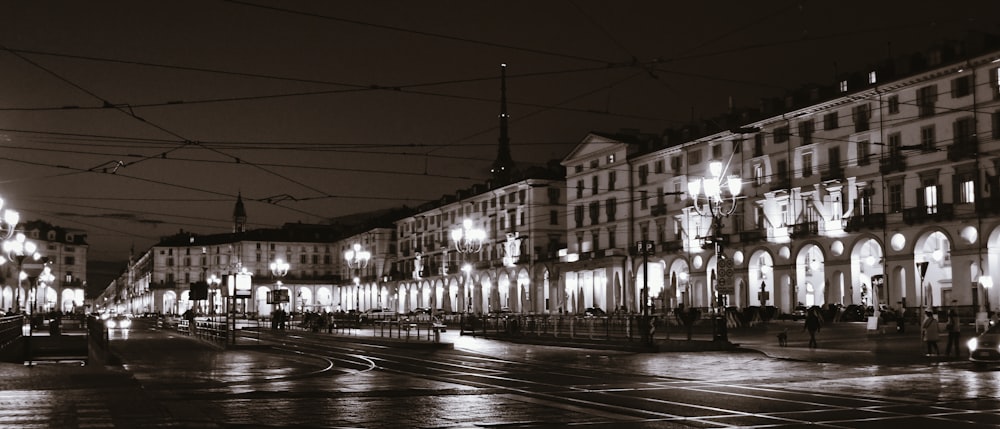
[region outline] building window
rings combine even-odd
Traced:
[[[972,76],[970,75],[960,77],[956,78],[951,81],[951,92],[952,98],[958,98],[970,95],[972,86]]]
[[[868,104],[861,104],[853,108],[853,118],[855,126],[855,132],[869,131],[870,110]]]
[[[556,187],[548,187],[548,199],[550,205],[560,205],[560,189]],[[454,212],[452,217],[452,221],[454,224]]]
[[[742,148],[743,140],[741,139],[736,139],[732,141],[732,152],[735,154],[739,154],[742,152]]]
[[[648,165],[644,164],[638,167],[638,171],[639,183],[641,185],[645,185],[647,182],[648,175],[649,173],[648,169]]]
[[[608,190],[615,190],[616,184],[616,172],[614,171],[609,171],[608,174]]]
[[[701,163],[702,159],[701,149],[696,149],[688,152],[687,155],[688,161],[686,165],[691,166]]]
[[[617,247],[616,230],[615,226],[611,226],[607,228],[608,236],[608,248],[612,248],[612,249]]]
[[[582,227],[583,222],[584,218],[584,208],[581,204],[574,207],[574,223],[576,228]]]
[[[921,127],[920,132],[921,137],[920,144],[921,149],[925,152],[935,151],[935,129],[934,124],[923,127]]]
[[[640,209],[647,209],[648,207],[648,192],[644,190],[641,190],[640,192],[639,190]]]
[[[754,157],[758,157],[763,156],[763,152],[764,140],[762,134],[757,134],[754,139],[754,143],[753,154]]]
[[[963,178],[959,185],[959,202],[968,204],[975,203],[975,185],[974,181],[970,178]]]
[[[873,84],[877,83],[877,75],[876,71],[870,71],[868,74],[868,84]]]
[[[600,234],[599,230],[594,230],[591,232],[592,238],[592,250],[596,251],[600,249],[599,240]]]
[[[594,225],[599,223],[600,206],[599,202],[591,202],[589,205],[589,211],[591,224]]]
[[[656,174],[660,174],[664,173],[664,162],[661,158],[660,160],[656,160],[654,163],[654,173]]]
[[[76,265],[75,264],[75,257],[73,256],[66,256],[64,260],[65,261],[64,264],[68,266]]]
[[[857,160],[857,165],[862,166],[869,165],[871,161],[871,156],[870,143],[868,140],[865,140],[857,142],[857,151],[858,155]]]
[[[576,173],[580,173],[583,171],[583,167],[582,164],[580,165],[576,165],[574,168],[574,172]]]
[[[923,187],[917,190],[918,206],[922,206],[926,208],[926,212],[929,214],[937,213],[938,209],[938,200],[939,192],[936,180],[930,179],[924,179]]]
[[[781,126],[783,127],[778,127],[774,129],[773,134],[775,143],[784,143],[789,141],[790,133],[790,128],[787,126]]]
[[[808,145],[813,143],[812,138],[815,128],[814,121],[810,119],[810,120],[803,121],[798,124],[798,128],[799,134],[801,141],[801,145]]]
[[[888,114],[899,114],[899,108],[900,104],[898,95],[893,95],[888,97]]]
[[[839,117],[837,112],[832,112],[824,115],[824,130],[831,130],[835,129],[839,127]]]
[[[616,209],[617,207],[615,198],[611,198],[606,201],[606,213],[607,221],[611,222],[616,219]]]
[[[873,213],[872,208],[874,191],[870,187],[865,187],[858,190],[857,206],[858,214],[864,216]]]
[[[811,177],[813,170],[813,156],[812,152],[806,152],[802,154],[802,177]]]
[[[953,127],[954,144],[961,146],[965,146],[975,144],[975,130],[972,117],[965,117],[955,121]]]
[[[613,164],[615,161],[615,154],[609,154],[607,157],[607,164]]]
[[[712,154],[712,158],[715,159],[721,159],[722,157],[722,148],[721,144],[716,144],[711,147]]]
[[[902,143],[901,134],[897,132],[887,135],[888,141],[888,145],[890,156],[901,153],[902,147]]]
[[[930,85],[917,89],[917,95],[918,117],[927,117],[935,115],[935,105],[937,98],[937,90],[936,85]]]
[[[559,211],[557,210],[551,210],[550,213],[550,219],[549,221],[550,225],[559,225],[559,220],[558,222],[559,216]]]
[[[584,184],[583,180],[579,180],[577,181],[576,194],[576,198],[582,198],[583,196],[584,188]]]
[[[590,162],[590,167],[591,169],[595,169],[599,167],[599,160],[595,159]]]
[[[764,172],[762,164],[755,164],[753,167],[754,174],[753,179],[754,177],[754,186],[761,186],[764,182]]]
[[[593,175],[592,178],[591,182],[592,187],[592,191],[591,195],[597,195],[599,191],[599,179],[597,175]]]
[[[991,115],[992,119],[992,135],[993,139],[1000,139],[1000,111],[996,111]]]
[[[848,82],[847,80],[843,80],[839,82],[839,91],[843,93],[847,92],[848,90]]]

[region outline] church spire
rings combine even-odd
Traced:
[[[508,134],[508,122],[509,116],[507,112],[506,95],[506,64],[501,64],[501,99],[500,122],[499,124],[500,132],[497,157],[490,170],[494,180],[494,186],[498,186],[510,183],[515,171],[515,165],[511,155],[510,146],[510,142]]]
[[[246,228],[247,216],[246,212],[241,196],[241,191],[238,195],[233,212],[234,229],[233,232],[236,233],[242,233],[246,232]]]

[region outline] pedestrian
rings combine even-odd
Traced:
[[[950,356],[952,348],[954,347],[956,357],[961,357],[960,344],[960,321],[959,317],[954,309],[950,309],[948,315],[948,321],[946,327],[948,338],[946,349],[946,356]]]
[[[937,343],[939,335],[939,330],[938,321],[935,317],[933,312],[928,309],[925,313],[925,319],[922,325],[922,337],[926,344],[926,356],[937,356],[939,355],[939,351]]]
[[[816,333],[821,329],[821,321],[816,309],[810,309],[805,320],[804,330],[808,330],[810,336],[809,343],[809,348],[814,348],[818,347],[816,340]]]

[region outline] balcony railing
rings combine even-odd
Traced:
[[[809,236],[813,236],[818,234],[818,222],[812,221],[792,225],[791,232],[791,238],[800,238]]]
[[[912,224],[928,222],[946,221],[954,219],[954,209],[953,204],[940,204],[936,206],[921,206],[903,209],[903,221],[907,224]]]
[[[880,165],[880,171],[882,174],[886,174],[905,171],[906,167],[906,161],[901,154],[897,153],[886,158],[880,159],[879,163]]]
[[[964,140],[948,146],[947,152],[948,160],[953,162],[976,157],[978,152],[978,144],[976,138],[968,138]]]
[[[885,213],[871,213],[869,214],[853,216],[847,219],[847,224],[845,228],[847,232],[859,231],[863,229],[881,229],[885,227],[886,221]]]
[[[991,196],[991,197],[980,198],[976,200],[976,209],[979,214],[984,215],[996,214],[1000,213],[1000,197]]]
[[[683,240],[674,240],[672,241],[665,241],[661,243],[661,247],[664,252],[675,252],[683,250]]]
[[[828,181],[838,180],[839,181],[844,181],[846,177],[845,172],[843,168],[833,168],[821,172],[821,180],[825,182]]]
[[[746,243],[750,243],[763,241],[765,237],[764,230],[749,230],[740,232],[740,238],[741,242]]]

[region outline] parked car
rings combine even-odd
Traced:
[[[969,360],[977,364],[994,363],[1000,363],[1000,325],[992,325],[982,333],[970,339],[967,343],[969,350]]]
[[[387,308],[372,308],[364,311],[360,316],[360,321],[363,323],[374,323],[381,320],[390,320],[396,317],[396,313]]]
[[[791,317],[793,321],[803,320],[806,318],[808,311],[806,307],[801,305],[796,307],[791,313]]]
[[[585,317],[604,317],[608,314],[602,309],[598,307],[592,307],[586,309],[584,313]]]

